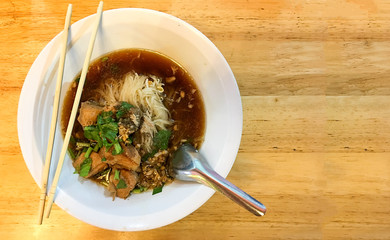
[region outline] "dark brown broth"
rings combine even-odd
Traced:
[[[163,79],[164,87],[164,91],[167,96],[164,102],[169,111],[174,122],[170,128],[173,130],[169,147],[176,146],[182,141],[186,140],[198,148],[202,145],[205,128],[205,112],[202,97],[198,89],[189,73],[173,60],[159,53],[142,49],[125,49],[109,53],[99,58],[90,64],[81,98],[81,102],[89,100],[98,100],[100,97],[96,90],[102,87],[106,81],[121,81],[124,75],[132,71],[139,74],[154,75]],[[63,136],[65,134],[77,88],[76,80],[69,89],[66,95],[62,111],[62,120],[61,124]],[[83,133],[82,128],[76,119],[72,135],[78,138],[83,138]],[[166,79],[175,75],[176,80],[171,83],[167,83]],[[179,97],[182,90],[185,94],[184,98]],[[80,73],[75,79],[79,79]]]

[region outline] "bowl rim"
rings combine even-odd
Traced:
[[[27,75],[19,98],[17,118],[18,134],[19,141],[23,157],[29,170],[38,186],[41,186],[40,177],[33,174],[33,168],[32,163],[27,161],[33,152],[33,148],[32,139],[25,138],[24,136],[33,135],[32,127],[32,123],[26,123],[25,119],[33,115],[34,107],[26,107],[26,104],[31,103],[31,98],[35,99],[37,92],[38,86],[34,86],[33,82],[28,80],[45,67],[40,62],[41,59],[45,59],[50,49],[60,40],[61,31],[45,46],[33,63]],[[219,57],[219,60],[227,67],[228,75],[233,79],[234,97],[238,104],[233,108],[241,113],[234,120],[237,126],[231,137],[234,143],[232,144],[233,148],[228,150],[233,160],[223,166],[219,166],[220,170],[219,172],[224,178],[229,173],[236,157],[241,140],[242,126],[242,105],[238,86],[233,74],[226,60],[218,49],[204,34],[188,23],[176,17],[166,13],[154,10],[142,8],[120,8],[103,11],[103,16],[125,12],[132,11],[150,14],[163,18],[168,18],[183,25],[184,26],[203,40],[205,44],[212,48]],[[164,226],[170,224],[179,220],[190,214],[201,206],[214,194],[214,190],[206,187],[201,188],[203,195],[189,208],[185,209],[185,211],[177,212],[171,215],[167,221],[159,222],[153,222],[152,224],[126,228],[115,226],[107,226],[94,221],[93,219],[82,219],[73,212],[69,211],[69,206],[75,204],[74,199],[59,188],[58,187],[55,202],[61,208],[75,217],[90,224],[101,228],[113,230],[128,231],[136,231],[152,229]],[[79,20],[71,25],[71,28],[76,28],[92,18],[97,14],[93,14]],[[69,202],[65,205],[63,201]]]

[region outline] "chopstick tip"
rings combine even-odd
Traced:
[[[68,9],[66,10],[70,13],[72,11],[73,5],[72,4],[68,4]]]

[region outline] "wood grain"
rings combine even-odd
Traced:
[[[74,5],[72,23],[96,12],[97,2],[38,0],[0,1],[0,93],[2,110],[0,114],[0,174],[4,182],[0,185],[0,235],[2,239],[219,239],[390,239],[390,150],[389,146],[390,128],[390,2],[374,0],[292,1],[219,0],[201,1],[174,0],[116,1],[105,2],[105,10],[123,7],[142,7],[161,11],[177,16],[196,27],[215,43],[227,60],[235,74],[242,97],[244,120],[242,140],[237,158],[228,178],[264,203],[269,209],[267,215],[261,218],[253,217],[220,194],[216,194],[198,210],[176,223],[154,230],[133,233],[109,231],[91,226],[76,219],[57,207],[53,207],[51,218],[41,226],[36,225],[39,190],[25,166],[18,142],[16,121],[18,99],[26,75],[35,58],[47,43],[61,31],[68,2]]]

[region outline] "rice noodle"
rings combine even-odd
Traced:
[[[114,81],[110,84],[106,84],[104,90],[98,90],[107,105],[114,104],[119,101],[125,101],[139,108],[151,119],[157,130],[166,129],[171,123],[168,109],[163,105],[163,84],[160,78],[152,75],[148,76],[142,75],[133,72],[126,75],[122,81]]]

